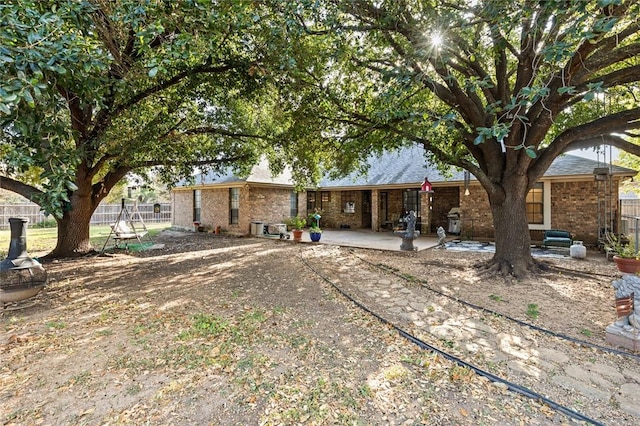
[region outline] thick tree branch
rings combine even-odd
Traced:
[[[28,199],[33,202],[37,202],[36,200],[39,196],[44,194],[42,191],[34,187],[5,176],[0,176],[0,188],[16,193]]]
[[[230,61],[230,62],[217,66],[212,66],[208,64],[204,64],[178,73],[172,77],[148,88],[134,95],[126,102],[114,108],[111,115],[115,117],[121,112],[146,99],[155,94],[167,89],[180,83],[190,76],[200,74],[221,74],[232,70],[244,65],[244,64],[240,62]]]
[[[528,174],[534,178],[539,178],[550,165],[557,156],[569,150],[586,147],[595,146],[599,137],[601,145],[605,139],[613,137],[612,134],[619,133],[634,129],[640,129],[640,106],[633,109],[622,111],[569,129],[557,136],[551,144],[546,148],[539,150],[539,155],[537,159],[533,161]],[[628,145],[627,148],[631,149]]]
[[[236,138],[250,138],[255,139],[268,140],[269,136],[239,132],[235,132],[224,129],[214,127],[210,127],[202,127],[194,128],[182,131],[181,134],[186,135],[212,134]]]
[[[180,164],[192,167],[214,165],[218,166],[231,165],[238,162],[245,161],[251,158],[250,154],[236,156],[212,159],[206,159],[182,162]],[[173,165],[172,162],[165,160],[149,160],[136,163],[136,168],[145,168],[161,166],[169,166]]]

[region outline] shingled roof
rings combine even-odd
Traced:
[[[431,183],[452,182],[463,182],[464,178],[463,171],[452,168],[447,176],[438,171],[436,167],[430,166],[426,158],[422,147],[415,145],[390,152],[386,152],[382,155],[369,160],[369,170],[365,176],[355,173],[340,179],[323,179],[319,185],[320,188],[328,188],[362,186],[410,185],[420,185],[426,176]],[[575,177],[582,176],[593,176],[594,169],[598,167],[606,167],[607,165],[597,161],[575,155],[565,154],[556,158],[544,175],[545,178]],[[636,175],[638,171],[614,165],[612,171],[613,175],[630,177]]]
[[[389,151],[368,160],[369,168],[366,175],[354,173],[340,179],[322,179],[317,188],[371,187],[378,186],[405,185],[419,186],[426,176],[432,184],[445,182],[460,183],[464,180],[463,171],[451,168],[448,175],[441,174],[437,168],[429,164],[422,147],[415,145],[393,151]],[[197,176],[195,182],[204,185],[224,186],[242,183],[255,183],[292,186],[291,174],[288,172],[273,178],[265,160],[254,167],[250,175],[246,178],[240,178],[234,175],[230,170],[223,173],[210,173]],[[597,161],[574,155],[567,154],[557,157],[544,175],[545,178],[573,178],[583,176],[592,176],[595,168],[608,166]],[[615,176],[631,177],[636,175],[637,171],[631,169],[613,165],[611,169]],[[177,186],[190,186],[186,182],[182,182]]]

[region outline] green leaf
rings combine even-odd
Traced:
[[[148,73],[148,76],[152,78],[156,76],[158,72],[158,67],[154,67],[150,69]]]
[[[558,93],[563,94],[567,93],[570,94],[574,94],[576,93],[575,86],[563,86],[558,89]]]
[[[25,90],[23,93],[23,98],[31,108],[35,107],[35,103],[34,99],[29,90]]]
[[[16,101],[17,97],[18,96],[14,93],[8,95],[2,99],[2,102],[6,102],[7,103]]]
[[[530,147],[527,147],[525,150],[526,154],[531,158],[536,158],[537,156],[536,152]]]

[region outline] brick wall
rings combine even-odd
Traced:
[[[404,213],[403,209],[402,190],[399,189],[387,190],[388,204],[388,215],[389,219],[393,221],[395,226]]]
[[[249,222],[254,221],[261,221],[267,223],[285,223],[290,217],[290,203],[291,189],[284,189],[260,187],[252,187],[249,196],[247,211]],[[306,208],[300,200],[300,194],[298,194],[298,205],[299,215],[307,216],[304,211],[300,212],[302,206]]]
[[[493,238],[494,232],[493,221],[488,197],[484,189],[478,185],[470,185],[469,190],[469,195],[460,194],[459,198],[461,210],[461,236],[466,239],[482,239]],[[458,187],[460,192],[464,191],[463,187]]]
[[[210,229],[215,229],[218,225],[224,231],[236,230],[229,226],[229,188],[217,188],[215,189],[202,189],[201,196],[201,224]],[[240,214],[242,211],[242,202],[240,205]]]
[[[229,188],[202,189],[202,207],[201,218],[202,224],[213,229],[218,226],[229,232],[249,234],[251,221],[262,221],[270,223],[286,221],[290,215],[290,189],[284,188],[252,187],[245,185],[240,192],[240,213],[238,225],[229,225]],[[462,238],[492,239],[494,235],[493,222],[487,194],[480,185],[470,185],[470,195],[464,196],[462,187],[434,188],[432,217],[430,221],[428,195],[421,194],[421,213],[424,223],[422,233],[433,232],[439,226],[449,229],[446,214],[450,208],[461,205]],[[551,187],[551,229],[564,229],[573,233],[576,238],[591,246],[597,242],[598,210],[597,183],[593,180],[568,182],[552,182]],[[363,227],[362,212],[363,200],[361,191],[354,191],[355,213],[345,213],[342,191],[331,191],[331,200],[321,204],[322,210],[321,228],[339,228],[341,224],[356,229]],[[192,230],[193,192],[189,190],[177,190],[172,192],[172,225]],[[402,213],[402,190],[398,189],[372,190],[372,208],[378,213],[377,192],[387,192],[387,219],[397,221]],[[614,224],[619,220],[617,198],[619,181],[615,180],[608,205],[614,210]],[[298,193],[298,208],[300,216],[307,217],[306,193]],[[532,242],[542,242],[543,231],[531,231]],[[377,230],[384,218],[380,215],[379,220],[372,223]],[[603,201],[600,200],[600,217],[604,216]],[[316,197],[320,206],[320,191]]]
[[[567,230],[573,234],[575,239],[584,241],[588,245],[596,245],[598,230],[598,200],[596,183],[594,180],[551,183],[551,221],[550,228]],[[473,238],[493,238],[494,232],[491,211],[486,193],[479,185],[471,185],[469,196],[460,195],[460,202],[462,210],[462,236],[469,239],[472,233]],[[611,198],[607,203],[613,211],[614,219],[614,230],[618,217],[617,197],[619,181],[615,179],[611,193]],[[544,231],[530,230],[532,242],[537,243],[542,241]],[[600,200],[600,217],[604,217],[604,199]]]
[[[193,191],[187,190],[179,190],[181,191],[174,190],[172,193],[172,226],[178,227],[191,230],[193,227]]]
[[[576,240],[582,240],[588,245],[595,245],[598,238],[598,216],[603,225],[609,221],[610,215],[605,210],[604,192],[602,187],[594,180],[575,182],[560,182],[552,184],[552,214],[551,221],[553,229],[563,229],[571,232]],[[606,201],[606,207],[613,212],[614,231],[617,231],[618,209],[618,193],[619,179],[614,179],[611,198]],[[597,195],[599,189],[601,194],[600,204]]]
[[[447,232],[449,223],[448,214],[451,209],[455,207],[460,207],[460,187],[455,186],[451,187],[435,187],[433,195],[433,207],[431,213],[432,215],[430,223],[430,232],[435,233],[438,227],[442,226]]]
[[[291,189],[282,188],[252,187],[246,185],[240,188],[239,224],[229,224],[229,188],[202,188],[201,199],[202,203],[201,214],[201,224],[210,229],[220,226],[223,231],[245,235],[250,234],[252,221],[261,221],[267,223],[285,223],[290,217],[290,199]],[[193,190],[184,190],[182,191],[173,191],[173,221],[172,225],[187,229],[193,229]],[[306,193],[299,193],[298,198],[298,214],[306,218]]]

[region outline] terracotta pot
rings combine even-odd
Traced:
[[[640,260],[627,258],[623,258],[618,256],[614,256],[613,258],[617,266],[619,271],[625,273],[632,273],[634,274],[640,272]]]
[[[296,241],[301,241],[303,232],[302,230],[293,229],[292,232],[294,237],[293,240]]]

